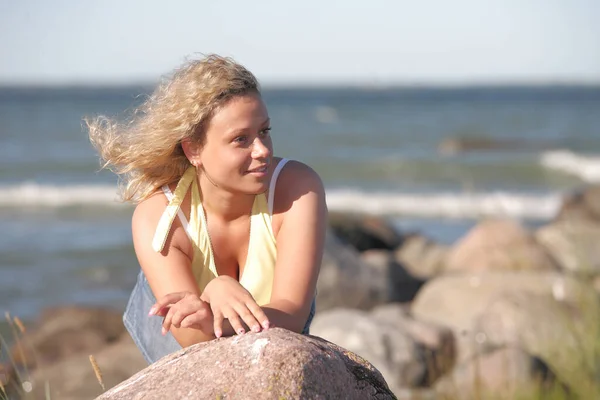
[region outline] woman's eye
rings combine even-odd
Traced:
[[[247,142],[247,137],[245,136],[239,136],[234,139],[235,144],[236,143],[242,144]]]
[[[264,129],[260,132],[262,136],[266,136],[270,134],[272,128],[270,127]]]

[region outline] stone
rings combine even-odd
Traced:
[[[44,309],[38,321],[31,327],[27,327],[26,333],[21,339],[22,346],[14,345],[11,351],[15,364],[33,368],[38,364],[49,364],[78,353],[92,353],[102,348],[107,344],[116,341],[125,331],[121,313],[113,310],[99,308],[72,306],[64,306]]]
[[[538,380],[540,375],[537,370],[538,362],[529,354],[518,347],[509,347],[496,350],[488,354],[469,360],[458,366],[449,374],[435,383],[435,390],[442,398],[459,399],[464,400],[538,398],[532,395],[539,393],[541,389]]]
[[[560,209],[554,221],[579,221],[600,223],[600,185],[594,185],[583,188],[568,195],[564,198]]]
[[[414,234],[406,237],[403,243],[394,250],[395,259],[406,269],[411,276],[424,281],[432,278],[443,271],[449,248],[421,235]]]
[[[112,343],[99,350],[89,353],[79,353],[47,365],[41,365],[31,373],[30,381],[32,385],[32,391],[23,396],[23,400],[44,399],[48,398],[66,400],[85,400],[92,399],[102,394],[103,390],[98,381],[89,359],[89,355],[93,355],[102,374],[103,381],[106,389],[117,385],[148,366],[147,362],[143,358],[140,352],[129,335],[122,335],[119,340]]]
[[[581,304],[597,304],[598,296],[590,282],[580,280],[575,277],[552,271],[529,271],[525,270],[509,272],[487,272],[467,274],[452,274],[442,275],[427,282],[421,289],[411,305],[411,312],[414,318],[420,320],[437,324],[451,328],[455,336],[458,350],[457,359],[459,363],[464,361],[472,356],[474,352],[479,352],[479,345],[476,340],[474,325],[476,318],[485,311],[489,303],[502,292],[513,291],[551,295],[557,300]]]
[[[485,347],[516,346],[522,348],[545,363],[561,382],[582,398],[600,398],[600,383],[596,382],[596,377],[600,375],[600,351],[596,342],[600,336],[600,306],[597,301],[589,304],[577,304],[557,300],[549,294],[538,294],[514,291],[508,291],[498,295],[488,305],[485,311],[475,320],[474,329]]]
[[[424,382],[425,386],[429,386],[441,376],[447,373],[455,365],[457,352],[454,334],[451,329],[438,324],[422,321],[413,317],[410,313],[410,308],[404,305],[396,303],[391,303],[378,306],[373,309],[369,314],[377,321],[377,325],[382,321],[395,325],[398,330],[407,334],[419,347],[423,355],[427,371]]]
[[[562,270],[585,277],[592,277],[600,273],[600,224],[581,220],[569,220],[565,219],[542,227],[536,231],[536,238],[558,262]]]
[[[316,315],[311,328],[312,333],[351,351],[372,363],[382,374],[393,393],[397,393],[403,388],[412,388],[421,386],[425,379],[427,371],[424,356],[416,343],[406,331],[394,321],[383,318],[377,318],[364,311],[348,309],[334,309]]]
[[[227,338],[222,338],[188,347],[165,357],[98,397],[97,400],[174,399],[323,399],[335,398],[354,399],[395,399],[382,376],[370,363],[353,353],[323,339],[312,336],[298,334],[279,328],[272,328],[266,331]]]
[[[389,282],[386,272],[372,267],[361,259],[357,250],[350,246],[342,243],[332,232],[328,231],[326,237],[323,259],[317,285],[317,312],[338,307],[344,307],[368,310],[379,304],[389,302]]]
[[[372,249],[379,249],[392,250],[401,244],[403,240],[403,236],[384,218],[378,216],[363,214],[356,214],[337,212],[330,212],[328,220],[332,231],[343,243],[350,245],[360,252]]]
[[[392,252],[384,250],[367,250],[361,254],[361,259],[368,265],[375,270],[378,275],[384,278],[383,283],[386,301],[393,302],[409,302],[413,300],[416,294],[424,282],[414,277],[407,271],[405,267],[396,261]]]
[[[518,223],[512,220],[490,219],[481,222],[476,226],[450,250],[446,263],[446,272],[468,272],[502,270],[514,271],[530,269],[537,270],[559,270],[558,265],[542,245],[537,242],[534,236]]]

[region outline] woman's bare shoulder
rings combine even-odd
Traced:
[[[138,203],[135,207],[132,218],[132,223],[134,230],[137,226],[142,229],[146,229],[154,225],[154,229],[167,206],[168,202],[161,189],[154,193],[147,198]]]
[[[308,165],[299,161],[294,160],[290,160],[281,171],[277,181],[274,206],[275,213],[287,212],[299,198],[309,195],[324,198],[325,194],[323,183],[318,173]]]

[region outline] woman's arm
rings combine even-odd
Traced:
[[[318,174],[306,165],[295,161],[290,161],[280,174],[276,187],[274,211],[274,218],[279,219],[280,223],[276,231],[277,257],[271,302],[262,308],[272,325],[285,328],[297,332],[301,332],[309,315],[311,303],[315,294],[317,280],[322,260],[327,222],[327,211],[324,187]]]
[[[145,200],[137,205],[132,218],[132,230],[135,252],[142,269],[156,298],[161,299],[170,293],[183,292],[199,297],[200,293],[192,272],[191,263],[193,251],[190,241],[180,221],[176,218],[167,238],[163,251],[159,253],[152,249],[152,240],[159,220],[167,204],[166,198],[159,193]],[[207,324],[203,324],[204,329],[173,327],[171,331],[176,340],[184,347],[196,343],[214,339],[214,334],[212,330],[212,315],[208,306],[204,307],[200,304],[198,312],[203,313],[202,320],[207,320]],[[157,316],[148,315],[148,318],[158,318],[167,314],[164,310],[155,310]]]

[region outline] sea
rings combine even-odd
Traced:
[[[304,161],[318,172],[325,183],[329,211],[376,213],[388,219],[400,232],[419,232],[443,244],[453,244],[483,217],[511,217],[532,228],[549,222],[560,207],[562,196],[600,181],[600,86],[570,86],[428,87],[265,87],[263,93],[272,121],[275,155]],[[102,115],[122,119],[152,92],[150,84],[114,87],[0,87],[0,310],[27,321],[35,320],[46,307],[74,304],[124,309],[139,267],[133,251],[130,224],[133,207],[118,200],[116,176],[100,168],[100,161],[89,141],[82,118]],[[0,333],[8,327],[0,323]]]

